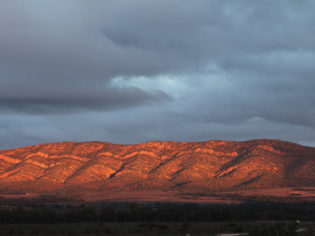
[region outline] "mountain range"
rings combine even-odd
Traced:
[[[202,142],[166,142],[158,141],[129,145],[114,144],[105,142],[66,142],[45,144],[0,151],[0,192],[5,193],[28,192],[44,193],[49,192],[66,192],[70,193],[96,191],[136,191],[143,190],[176,191],[183,193],[192,193],[205,194],[221,191],[235,191],[253,189],[291,187],[289,186],[315,186],[315,148],[302,146],[297,144],[276,140],[263,139],[238,142],[217,140]]]

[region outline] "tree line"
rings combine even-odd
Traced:
[[[63,206],[59,205],[51,206],[42,206],[30,209],[21,207],[6,209],[0,209],[0,223],[53,223],[88,222],[135,222],[155,221],[174,222],[179,221],[183,222],[196,221],[240,221],[263,220],[292,220],[315,221],[315,203],[285,203],[263,202],[248,202],[241,204],[228,205],[218,204],[207,205],[205,204],[173,204],[167,203],[145,204],[140,204],[133,202],[131,203],[107,203],[101,206],[96,207],[83,205],[77,206]]]

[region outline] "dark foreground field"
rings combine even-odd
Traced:
[[[248,192],[248,194],[230,193],[208,197],[198,197],[191,201],[194,196],[179,195],[174,196],[182,201],[167,202],[176,198],[167,196],[161,201],[154,201],[155,195],[144,194],[141,199],[126,194],[127,199],[121,199],[113,201],[111,195],[107,195],[107,199],[94,197],[94,201],[88,202],[80,199],[60,198],[54,196],[4,195],[0,196],[0,236],[5,235],[165,235],[236,235],[273,235],[277,236],[286,235],[315,235],[315,203],[312,195],[300,194],[303,189],[294,189],[294,195],[291,189],[287,193],[283,190],[276,191],[278,195],[263,194],[255,195],[256,193]],[[143,201],[131,201],[140,199]]]
[[[4,207],[0,208],[0,235],[192,235],[224,235],[229,233],[235,235],[315,235],[315,203],[307,201],[303,202],[281,202],[272,200],[268,201],[248,201],[238,204],[205,204],[153,202],[100,202],[80,204],[60,204],[42,201],[39,205],[28,201],[24,202],[20,198],[19,203],[11,202]]]
[[[236,222],[232,221],[230,222],[155,222],[137,222],[111,223],[107,222],[101,223],[69,223],[47,224],[14,224],[0,225],[0,235],[128,235],[191,235],[251,235],[264,236],[273,235],[277,236],[282,235],[299,235],[303,236],[310,235],[315,235],[315,223],[309,222],[301,222],[301,223],[282,221],[248,222]]]

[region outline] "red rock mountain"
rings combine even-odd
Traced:
[[[199,193],[208,193],[214,191],[268,188],[292,186],[315,186],[315,148],[301,146],[296,144],[277,140],[255,140],[243,142],[221,141],[216,140],[205,142],[151,142],[133,145],[121,145],[102,142],[85,142],[81,143],[69,142],[46,144],[0,151],[0,192],[27,191],[36,192],[59,191],[86,191],[135,190],[159,190],[168,191],[173,190],[182,192]]]

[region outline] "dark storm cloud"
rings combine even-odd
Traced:
[[[275,1],[195,0],[149,1],[145,0],[97,1],[52,1],[29,0],[25,1],[1,1],[0,9],[0,137],[11,137],[2,141],[9,145],[22,145],[24,138],[33,142],[67,140],[87,140],[96,139],[119,142],[138,142],[150,139],[198,140],[218,138],[222,139],[279,138],[314,145],[315,89],[315,26],[315,2],[310,0]],[[92,119],[94,124],[86,125]]]
[[[93,90],[87,89],[79,91],[77,90],[59,88],[58,90],[50,90],[37,88],[36,91],[28,90],[24,89],[18,92],[12,94],[12,89],[8,92],[5,91],[0,94],[0,111],[6,112],[7,111],[20,112],[34,114],[43,114],[83,112],[89,110],[114,110],[120,108],[125,108],[136,105],[143,105],[148,104],[152,105],[171,99],[168,95],[161,91],[156,91],[149,93],[147,93],[137,88],[127,88],[123,89],[117,88],[108,88],[106,87],[102,90],[95,88]]]

